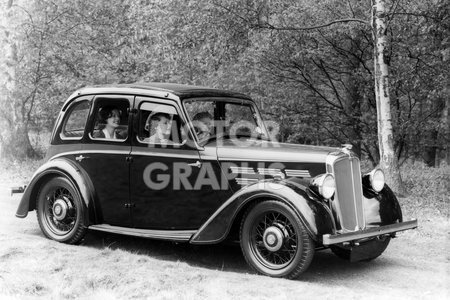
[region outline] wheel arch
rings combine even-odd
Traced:
[[[94,197],[95,194],[93,185],[85,171],[70,160],[63,158],[59,158],[54,160],[49,161],[40,167],[33,175],[29,185],[26,187],[18,208],[15,215],[20,218],[25,218],[28,214],[28,212],[36,209],[36,200],[43,185],[52,178],[57,177],[63,177],[69,180],[79,194],[85,207],[86,219],[90,222],[95,222],[96,218],[96,211]]]
[[[266,200],[276,200],[284,203],[290,207],[298,216],[307,230],[311,238],[315,241],[320,240],[320,236],[326,233],[334,233],[335,227],[332,217],[322,204],[308,195],[305,189],[294,188],[288,184],[275,182],[265,182],[261,183],[256,183],[240,190],[223,204],[202,226],[191,239],[190,242],[194,244],[212,244],[222,242],[226,237],[235,236],[246,211],[257,203]]]

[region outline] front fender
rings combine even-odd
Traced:
[[[365,210],[366,218],[369,216],[375,216],[378,220],[380,225],[388,225],[403,221],[402,211],[398,200],[394,193],[386,183],[384,187],[379,193],[373,191],[370,185],[369,181],[368,176],[364,176],[362,180],[363,186],[363,190],[366,212]],[[370,221],[366,222],[370,224]]]
[[[28,212],[34,210],[36,205],[36,201],[40,189],[43,183],[51,177],[56,176],[62,176],[68,179],[78,190],[87,209],[86,212],[90,220],[94,219],[95,212],[93,197],[94,199],[93,186],[86,173],[71,160],[64,158],[56,158],[58,159],[51,160],[42,165],[33,175],[29,185],[26,188],[20,202],[15,217],[24,218],[28,215]]]
[[[274,199],[282,201],[291,207],[298,215],[312,239],[317,241],[321,235],[328,233],[334,233],[336,229],[333,220],[330,210],[317,199],[312,194],[308,192],[307,188],[298,184],[287,181],[263,181],[244,187],[237,192],[222,205],[202,226],[191,239],[190,242],[196,244],[208,244],[217,243],[225,239],[236,219],[236,216],[251,202],[266,199]]]

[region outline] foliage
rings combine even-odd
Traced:
[[[407,208],[408,214],[418,216],[419,218],[426,215],[441,215],[447,218],[450,218],[450,166],[444,165],[438,168],[432,168],[423,163],[416,162],[414,163],[406,163],[402,166],[401,171],[403,179],[410,196],[406,199],[404,207]]]
[[[8,73],[1,82],[0,120],[3,154],[11,153],[17,157],[32,156],[35,147],[30,140],[30,133],[51,130],[61,104],[76,88],[86,85],[143,81],[161,81],[203,85],[237,90],[251,95],[262,109],[266,118],[279,123],[279,137],[284,141],[333,146],[351,142],[356,151],[376,164],[379,160],[378,151],[375,102],[373,92],[373,49],[370,28],[365,22],[370,20],[370,8],[366,2],[329,0],[315,1],[233,1],[229,0],[167,1],[150,0],[146,1],[114,0],[110,1],[14,0],[10,9],[2,12],[2,50],[17,50],[17,59],[10,55],[0,58],[0,63]],[[388,1],[392,48],[388,55],[391,73],[391,92],[396,151],[399,158],[424,159],[430,163],[448,158],[448,119],[443,118],[450,91],[447,85],[449,72],[449,5],[445,0],[405,1]],[[332,24],[315,30],[295,30],[302,27],[310,27],[319,24]],[[332,23],[337,20],[352,20],[352,22]],[[28,151],[19,151],[27,144]],[[284,26],[294,30],[280,30]],[[12,138],[25,135],[24,139]]]

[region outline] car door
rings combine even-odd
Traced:
[[[92,182],[96,198],[96,205],[95,209],[98,221],[100,223],[118,226],[131,226],[131,219],[129,203],[129,157],[131,150],[129,127],[130,118],[128,117],[129,111],[133,104],[134,96],[112,95],[97,95],[94,100],[94,105],[89,120],[87,129],[88,135],[81,151],[75,158],[87,173]],[[104,125],[100,120],[102,114],[105,110],[115,108],[120,112],[120,123],[115,130],[115,134],[109,137],[100,134]]]
[[[137,97],[135,104],[137,111],[134,125],[135,136],[132,141],[130,181],[133,224],[135,228],[169,230],[198,229],[220,205],[221,201],[215,194],[219,186],[219,182],[209,170],[208,165],[203,162],[196,147],[189,143],[189,132],[184,125],[185,121],[176,102],[169,100],[161,100],[141,97]]]

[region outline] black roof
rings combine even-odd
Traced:
[[[109,87],[114,88],[128,88],[150,90],[166,91],[178,96],[180,99],[196,97],[208,96],[213,97],[215,96],[220,97],[234,97],[238,98],[251,99],[250,97],[244,94],[237,92],[226,90],[216,89],[207,87],[170,83],[151,82],[147,83],[118,84],[94,86],[100,88],[105,88]]]

